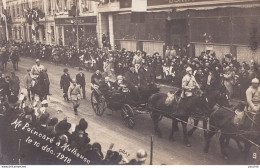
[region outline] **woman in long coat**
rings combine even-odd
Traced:
[[[227,66],[225,70],[225,73],[223,74],[224,78],[224,84],[228,91],[229,95],[229,99],[231,99],[233,95],[233,89],[234,75],[235,75],[233,71],[231,70],[229,66]]]

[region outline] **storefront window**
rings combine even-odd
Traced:
[[[13,17],[16,17],[15,12],[15,6],[12,7]]]
[[[54,26],[51,26],[51,41],[54,42],[55,42],[55,35]]]
[[[82,6],[82,12],[92,12],[93,11],[92,2],[92,1],[87,0],[83,0],[82,3],[81,8]]]
[[[20,17],[20,9],[18,4],[17,9],[17,17]]]
[[[46,37],[45,30],[46,32],[45,26],[42,30],[42,37],[43,41],[46,41]]]
[[[21,28],[22,27],[18,27],[19,40],[20,39],[22,39]]]
[[[34,33],[36,33],[36,40],[39,40],[39,31],[38,30]]]
[[[17,39],[17,30],[15,26],[14,29],[14,38]]]

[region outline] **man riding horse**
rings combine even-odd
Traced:
[[[210,145],[210,140],[217,132],[221,132],[219,140],[222,154],[224,159],[228,159],[229,157],[226,148],[228,144],[226,140],[233,139],[237,142],[239,148],[242,152],[242,147],[239,142],[241,141],[244,142],[244,147],[243,151],[244,155],[244,164],[248,164],[248,159],[251,158],[249,154],[250,148],[254,145],[259,148],[260,142],[260,111],[259,113],[260,107],[260,97],[259,80],[255,77],[251,82],[251,86],[247,89],[246,93],[247,103],[247,109],[245,103],[241,102],[232,110],[222,107],[220,107],[212,113],[209,119],[210,126],[209,127],[209,132],[205,140],[204,152],[208,153]]]
[[[183,135],[185,145],[189,147],[191,144],[189,143],[187,129],[187,125],[189,117],[194,115],[198,113],[203,116],[210,111],[208,104],[207,99],[203,93],[199,90],[199,86],[192,74],[192,70],[189,66],[186,70],[187,74],[183,77],[182,84],[182,89],[181,101],[179,98],[179,91],[171,92],[167,94],[163,93],[158,93],[154,94],[149,98],[148,102],[148,106],[151,111],[152,118],[154,123],[154,129],[157,134],[161,137],[161,132],[158,124],[161,117],[164,116],[168,118],[172,119],[172,128],[171,133],[169,138],[172,140],[175,138],[173,138],[174,132],[178,131],[178,122],[181,122],[183,129]]]
[[[37,79],[40,74],[40,71],[41,73],[44,68],[45,70],[45,67],[44,66],[40,64],[40,60],[38,59],[36,59],[36,65],[33,65],[31,69],[32,78],[35,80]]]
[[[45,77],[42,75],[44,70],[45,70],[45,68],[44,66],[40,64],[40,60],[38,59],[36,59],[36,65],[33,65],[31,69],[32,83],[32,92],[33,94],[32,99],[34,99],[34,95],[37,94],[39,95],[41,101],[46,95],[47,97],[47,94],[49,94],[46,90],[44,84],[45,86],[45,80],[43,78]]]
[[[257,78],[253,78],[251,83],[252,85],[247,89],[246,94],[247,101],[248,105],[248,110],[251,111],[259,112],[260,108],[260,97],[259,80]]]
[[[200,87],[192,73],[193,72],[191,67],[187,67],[186,69],[186,73],[188,73],[183,77],[182,82],[182,91],[181,96],[182,100],[180,101],[180,105],[184,111],[189,110],[186,108],[189,108],[198,98],[202,93],[202,90],[201,92]],[[199,92],[196,92],[197,91]]]

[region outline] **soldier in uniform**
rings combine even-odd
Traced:
[[[247,89],[246,93],[246,97],[248,105],[248,110],[250,111],[254,111],[258,112],[260,108],[260,95],[259,80],[257,78],[253,78],[251,82],[251,86]]]
[[[44,66],[40,64],[40,60],[38,59],[36,59],[36,65],[33,65],[32,69],[31,67],[31,72],[33,79],[36,79],[39,75],[42,70],[46,68]]]
[[[68,93],[69,85],[70,87],[70,82],[72,81],[68,72],[68,70],[66,67],[63,72],[65,73],[61,76],[60,83],[60,88],[63,89],[63,96],[65,101],[69,101],[67,93]]]
[[[187,74],[183,77],[182,81],[182,85],[183,93],[184,93],[183,97],[192,97],[193,95],[193,90],[197,88],[200,88],[198,83],[197,82],[195,78],[192,74],[192,69],[189,67],[187,67],[186,70]]]
[[[196,80],[194,76],[192,74],[192,70],[189,66],[188,68],[187,66],[186,71],[187,74],[183,77],[182,82],[182,95],[181,93],[182,100],[180,102],[179,106],[181,110],[179,111],[186,113],[187,110],[198,100],[198,96],[194,94],[195,89],[200,89],[199,85]]]
[[[68,94],[69,100],[71,100],[73,104],[73,108],[76,116],[77,115],[78,115],[77,107],[78,108],[80,104],[81,94],[80,87],[78,84],[77,86],[76,79],[72,79],[72,84],[69,88],[68,90]]]

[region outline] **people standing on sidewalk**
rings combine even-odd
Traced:
[[[82,88],[83,99],[86,99],[85,87],[86,83],[85,80],[85,76],[83,72],[82,73],[83,70],[80,66],[79,71],[79,72],[76,76],[76,80],[78,85],[79,83],[81,90]]]
[[[25,86],[26,90],[27,88],[27,94],[30,101],[31,99],[31,93],[32,81],[31,72],[30,74],[31,70],[29,67],[27,70],[27,74],[26,74],[24,79],[25,83],[24,82]]]
[[[76,116],[77,114],[78,116],[78,112],[77,108],[79,107],[80,103],[81,95],[80,86],[76,83],[76,79],[72,79],[72,85],[69,87],[68,91],[68,95],[69,101],[70,99],[73,105],[73,108]]]
[[[65,101],[69,101],[68,96],[68,90],[70,86],[70,82],[72,81],[68,72],[68,70],[66,67],[63,72],[65,73],[61,76],[60,83],[60,89],[63,89],[63,96]]]

